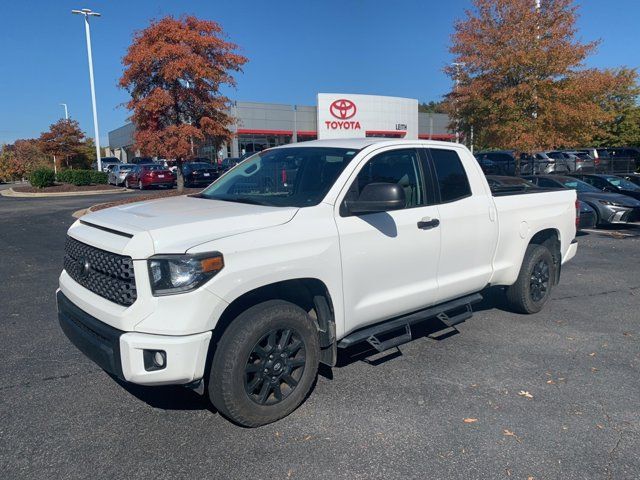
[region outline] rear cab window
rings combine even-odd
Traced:
[[[434,180],[440,197],[438,203],[450,203],[471,196],[471,190],[467,174],[462,163],[456,151],[447,149],[438,149],[432,148],[428,150],[435,176]]]

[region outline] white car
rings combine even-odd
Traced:
[[[125,179],[135,165],[131,164],[118,164],[109,170],[108,177],[108,183],[116,186],[120,185],[124,185]]]
[[[207,392],[220,413],[245,427],[267,424],[288,415],[305,399],[315,379],[319,363],[335,366],[338,350],[364,341],[380,352],[410,340],[412,324],[436,317],[450,327],[471,317],[471,305],[481,299],[480,291],[491,285],[505,286],[507,302],[518,312],[536,313],[544,306],[564,264],[576,254],[576,193],[572,190],[516,190],[493,194],[478,164],[465,146],[443,142],[361,138],[313,141],[274,148],[258,153],[231,170],[199,194],[118,206],[82,216],[69,230],[57,297],[60,326],[72,342],[106,371],[126,381],[144,385],[181,384]]]

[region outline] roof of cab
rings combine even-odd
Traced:
[[[334,139],[314,140],[297,143],[291,143],[273,148],[315,147],[340,148],[347,148],[360,150],[372,145],[383,146],[390,146],[406,144],[419,144],[427,146],[443,146],[452,147],[458,145],[450,142],[427,140],[418,140],[382,138],[365,137],[367,138],[354,138]]]

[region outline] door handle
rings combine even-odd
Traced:
[[[426,217],[417,222],[417,227],[420,229],[426,230],[438,227],[440,223],[439,219],[430,219]]]

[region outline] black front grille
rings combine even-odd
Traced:
[[[137,298],[133,261],[130,257],[109,252],[87,245],[68,236],[65,246],[64,269],[76,282],[93,292],[113,302],[126,306],[132,305]]]

